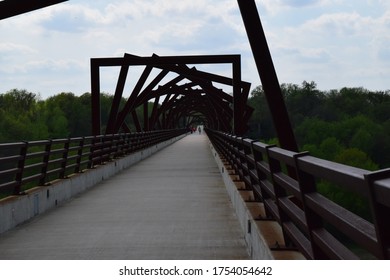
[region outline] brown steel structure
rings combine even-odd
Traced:
[[[298,148],[290,121],[284,101],[270,52],[267,43],[255,2],[246,0],[238,0],[238,3],[247,33],[261,81],[268,104],[273,120],[275,128],[281,147],[293,151],[298,151]]]
[[[137,131],[146,131],[161,128],[176,127],[181,119],[202,121],[211,128],[231,132],[237,135],[243,135],[247,130],[247,123],[253,110],[246,103],[251,85],[241,81],[241,74],[240,55],[234,55],[160,57],[155,55],[151,57],[140,57],[126,54],[121,58],[97,58],[91,59],[92,126],[92,135],[101,135],[100,96],[100,67],[111,66],[120,66],[121,68],[108,122],[104,133],[115,133],[121,131],[130,132],[124,120],[130,114],[136,127]],[[283,99],[264,33],[257,10],[255,2],[238,0],[238,3],[252,49],[255,60],[274,122],[275,128],[282,148],[294,151],[298,150],[294,135]],[[28,1],[14,0],[0,1],[0,19],[6,18],[63,2],[66,0],[32,0]],[[119,112],[119,107],[130,66],[145,65],[145,69],[124,108]],[[222,77],[217,75],[187,68],[187,64],[216,64],[214,63],[232,64],[232,78]],[[143,86],[153,68],[161,69],[161,73],[141,92]],[[233,97],[213,86],[213,81],[232,86]],[[179,74],[177,79],[155,89],[164,77],[171,72]],[[143,129],[140,124],[139,117],[134,110],[141,105],[144,106]],[[149,118],[147,103],[151,99],[155,100],[152,113]],[[186,86],[177,84],[184,79],[191,81]],[[167,95],[161,106],[158,102],[163,95]]]
[[[294,152],[246,138],[206,129],[208,135],[221,157],[225,161],[229,174],[236,174],[245,185],[245,191],[251,191],[256,202],[256,207],[265,207],[265,216],[253,218],[260,220],[275,220],[281,225],[285,243],[271,246],[271,250],[276,250],[296,248],[308,259],[354,259],[375,257],[379,259],[390,259],[390,224],[388,220],[390,213],[390,169],[373,172],[324,160],[311,156],[307,152],[301,153]],[[316,190],[316,180],[323,180],[342,186],[346,190],[352,193],[359,194],[367,200],[371,207],[372,222],[337,204]],[[293,168],[298,175],[296,179],[291,177],[283,171],[287,167]]]
[[[347,237],[375,257],[381,259],[390,259],[390,224],[388,220],[390,213],[390,169],[373,172],[315,158],[306,153],[299,153],[270,53],[254,0],[237,0],[280,144],[280,148],[242,137],[247,129],[247,124],[253,109],[246,104],[251,85],[241,80],[240,55],[166,56],[141,57],[127,54],[120,58],[91,58],[91,93],[93,136],[82,138],[1,144],[0,148],[9,152],[0,155],[0,178],[5,179],[0,184],[0,193],[7,190],[21,195],[25,183],[38,180],[40,184],[46,184],[52,175],[62,178],[68,173],[81,171],[82,166],[90,167],[186,132],[185,127],[194,123],[203,123],[211,141],[231,169],[245,185],[246,190],[251,191],[256,202],[264,205],[266,216],[257,219],[273,219],[279,223],[283,232],[285,243],[270,249],[299,249],[308,259],[354,259],[358,257],[353,250],[345,245],[333,232],[335,230]],[[317,180],[325,180],[336,184],[349,191],[355,192],[367,199],[370,206],[372,221],[367,221],[325,197],[316,190]],[[100,97],[100,67],[120,67],[119,76],[105,131],[101,128]],[[65,1],[32,0],[28,1],[7,0],[0,2],[0,19],[6,18]],[[125,104],[120,106],[129,69],[134,66],[144,66],[143,71]],[[232,77],[226,77],[201,71],[187,65],[224,64],[232,67]],[[216,87],[216,83],[232,86],[232,96]],[[131,133],[125,119],[132,117],[137,132]],[[26,160],[37,156],[43,161],[28,165]],[[28,152],[31,146],[41,146],[41,152]],[[143,108],[143,113],[140,117],[136,111],[137,106]],[[162,82],[169,76],[176,76],[167,82]],[[158,74],[152,77],[152,70],[157,70]],[[143,118],[143,128],[139,118]]]
[[[135,108],[144,105],[143,131],[172,128],[178,126],[181,119],[187,119],[197,111],[207,126],[211,128],[235,133],[242,136],[247,130],[247,123],[252,113],[253,109],[246,104],[251,84],[241,81],[240,55],[214,55],[192,56],[161,56],[142,57],[126,54],[121,58],[91,58],[92,127],[94,136],[101,134],[100,97],[100,67],[120,66],[121,68],[105,133],[117,133],[122,131],[130,132],[124,120],[127,115],[131,114],[138,130],[142,129],[138,122],[138,117],[135,113]],[[122,97],[127,75],[130,66],[146,66],[123,109],[119,112],[119,104]],[[205,72],[199,71],[195,68],[189,68],[186,64],[230,64],[232,68],[232,78],[225,77]],[[214,86],[213,82],[232,86],[233,96]],[[160,73],[145,87],[145,83],[153,68],[159,69]],[[159,84],[170,72],[179,75],[164,85]],[[147,111],[147,104],[150,99],[155,99],[152,113],[150,117]],[[166,96],[161,105],[158,103],[161,96]],[[189,81],[187,83],[179,84],[185,80]]]

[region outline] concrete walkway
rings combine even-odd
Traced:
[[[231,205],[216,164],[209,149],[207,136],[196,133],[188,136],[114,177],[107,180],[67,203],[20,226],[0,236],[0,259],[168,259],[249,259],[241,230]]]

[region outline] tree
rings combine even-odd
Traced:
[[[251,93],[251,97],[248,101],[249,106],[253,107],[255,109],[249,122],[250,130],[248,136],[252,138],[259,138],[265,140],[267,140],[275,137],[276,135],[273,124],[272,118],[268,107],[267,102],[263,88],[261,86],[257,86]]]
[[[48,127],[49,133],[49,138],[65,138],[69,137],[68,122],[64,112],[62,111],[60,107],[56,106],[48,106],[48,104],[46,104],[46,122]]]
[[[293,123],[297,124],[301,122],[308,117],[320,117],[322,100],[324,100],[324,95],[318,90],[315,82],[308,82],[304,81],[301,86],[296,85],[292,84],[282,84],[281,88],[284,95],[287,108]]]
[[[37,95],[28,91],[24,89],[21,90],[17,89],[13,89],[2,95],[0,95],[0,107],[9,112],[13,112],[16,114],[20,112],[24,113],[30,111],[36,103],[37,101]]]
[[[43,119],[38,105],[39,101],[37,95],[26,90],[13,89],[4,94],[0,95],[0,142],[9,142],[25,140],[32,140],[43,139],[48,136],[44,117]]]
[[[356,167],[368,170],[376,170],[378,169],[378,165],[373,162],[366,153],[356,148],[348,148],[343,150],[339,153],[339,154],[335,156],[334,160],[337,162],[347,165]]]
[[[80,99],[70,92],[63,92],[47,99],[46,102],[49,110],[51,107],[59,109],[62,113],[67,122],[67,131],[66,136],[72,137],[81,136],[88,134],[90,134],[90,131],[87,132],[84,130],[85,126],[84,122],[88,121],[87,117],[85,114],[85,107],[81,104]],[[62,119],[62,124],[64,123]]]

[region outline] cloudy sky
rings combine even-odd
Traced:
[[[260,83],[236,0],[71,0],[64,3],[30,13],[0,21],[0,93],[4,93],[13,88],[25,89],[40,94],[43,99],[61,92],[72,92],[78,95],[90,91],[89,61],[91,57],[121,57],[125,52],[141,56],[160,55],[189,55],[242,54],[242,79],[252,83],[252,89]],[[280,83],[300,84],[304,81],[315,81],[321,90],[338,89],[342,87],[363,87],[373,90],[390,90],[390,0],[258,0],[256,3],[261,17]],[[104,68],[101,75],[102,91],[114,93],[119,68]],[[217,67],[205,66],[197,68],[231,77],[231,70],[228,66],[222,65]],[[136,68],[129,75],[128,88],[137,79],[140,68]]]

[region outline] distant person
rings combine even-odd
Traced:
[[[200,135],[201,133],[201,127],[199,125],[198,129]]]

